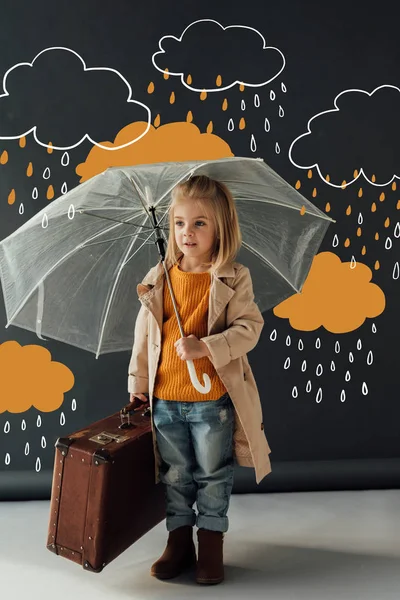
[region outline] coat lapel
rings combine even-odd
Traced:
[[[162,334],[163,312],[163,292],[165,277],[164,269],[161,260],[142,282],[137,285],[137,293],[140,301],[154,316]],[[229,263],[217,270],[212,279],[210,290],[208,317],[208,335],[211,335],[213,326],[235,293],[231,287],[222,281],[222,278],[233,278],[235,274],[233,263]],[[171,267],[172,263],[166,260],[166,267],[168,271]]]

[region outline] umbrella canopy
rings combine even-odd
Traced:
[[[232,157],[218,160],[152,164],[110,168],[55,200],[0,243],[0,274],[7,317],[7,326],[14,325],[36,332],[38,336],[62,341],[99,355],[105,353],[132,349],[134,324],[140,306],[135,287],[159,260],[152,223],[143,203],[152,204],[166,239],[168,224],[168,211],[174,186],[194,175],[206,175],[227,184],[235,199],[243,240],[237,260],[249,267],[252,275],[256,302],[262,312],[269,309],[301,289],[328,227],[332,220],[294,189],[260,159]]]

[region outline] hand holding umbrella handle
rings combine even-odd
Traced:
[[[190,377],[192,383],[195,388],[199,393],[206,394],[210,391],[211,387],[211,383],[209,375],[207,373],[203,373],[204,386],[199,382],[195,368],[192,360],[187,360],[187,365]]]

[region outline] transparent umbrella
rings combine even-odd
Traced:
[[[40,339],[52,338],[95,353],[96,357],[104,353],[131,350],[135,320],[140,306],[135,289],[151,267],[161,259],[169,285],[168,273],[164,263],[164,243],[167,239],[168,211],[174,186],[194,175],[202,174],[221,181],[229,187],[235,199],[243,240],[237,260],[249,267],[253,279],[255,299],[262,313],[293,294],[300,292],[327,229],[332,220],[288,184],[261,159],[233,157],[215,160],[162,163],[110,168],[55,200],[0,243],[0,273],[8,325],[14,325],[35,332]],[[207,394],[207,382],[203,386],[198,382],[192,361],[187,361],[195,387]]]

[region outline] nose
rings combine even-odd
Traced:
[[[193,233],[189,227],[187,227],[185,231],[185,236],[188,237],[192,237],[193,235]]]

